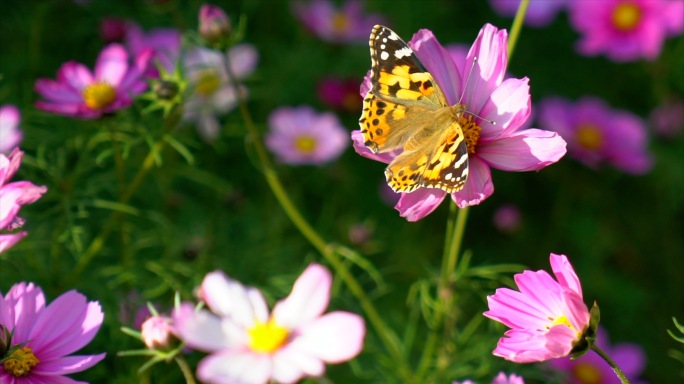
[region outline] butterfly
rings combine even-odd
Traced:
[[[363,99],[363,110],[359,122],[365,145],[374,153],[384,153],[400,149],[404,150],[391,161],[385,171],[387,183],[396,192],[412,192],[421,187],[442,189],[449,194],[463,189],[468,177],[468,153],[463,131],[459,121],[467,106],[458,103],[450,107],[442,90],[409,46],[393,30],[377,24],[371,32],[369,40],[371,60],[371,88]]]

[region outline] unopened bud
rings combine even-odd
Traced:
[[[172,321],[171,317],[161,316],[152,316],[144,322],[141,327],[141,333],[143,341],[149,348],[153,349],[168,346],[173,338]]]
[[[203,4],[200,9],[199,16],[199,33],[208,43],[213,44],[226,40],[230,36],[232,29],[230,21],[225,12],[220,8],[210,4]]]
[[[179,86],[176,82],[165,80],[160,80],[153,85],[153,89],[156,95],[161,99],[166,100],[170,100],[174,98],[178,94],[179,90]]]

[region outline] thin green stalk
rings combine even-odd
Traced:
[[[515,17],[512,25],[510,35],[508,41],[508,60],[510,61],[513,55],[514,50],[515,46],[520,34],[530,0],[522,0],[519,6]]]
[[[405,382],[413,382],[411,371],[403,355],[397,338],[383,320],[375,308],[371,300],[366,296],[365,291],[346,266],[341,259],[306,220],[295,206],[283,187],[276,172],[272,166],[262,141],[258,130],[255,125],[240,91],[238,81],[230,66],[227,57],[225,65],[228,76],[232,80],[238,99],[239,108],[256,152],[262,171],[271,190],[288,217],[305,238],[309,241],[334,269],[339,276],[359,302],[369,322],[373,327],[396,364],[399,372]]]
[[[182,356],[178,355],[174,358],[175,361],[178,365],[186,381],[186,384],[196,384],[196,382],[193,374],[191,369],[184,358]]]
[[[67,285],[69,285],[78,278],[78,277],[85,269],[99,252],[102,248],[119,216],[121,213],[117,211],[112,213],[99,234],[90,244],[83,256],[79,259],[76,265],[70,274],[66,279]],[[124,191],[120,199],[121,203],[126,204],[153,166],[157,153],[163,149],[165,142],[161,140],[156,143],[154,148],[148,154],[133,180]]]
[[[591,349],[595,352],[609,364],[616,375],[622,384],[628,384],[630,383],[628,379],[624,373],[610,356],[609,356],[595,344],[592,344]]]

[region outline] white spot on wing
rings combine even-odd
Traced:
[[[412,55],[413,52],[412,51],[409,47],[405,47],[401,49],[394,52],[394,56],[398,59],[400,59],[404,57],[408,57]]]
[[[382,51],[380,55],[380,58],[383,60],[387,60],[389,56],[389,55],[386,51]]]

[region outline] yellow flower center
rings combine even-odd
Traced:
[[[114,102],[116,98],[116,91],[114,87],[104,82],[94,82],[85,88],[82,93],[85,104],[92,109],[100,110],[105,108]]]
[[[208,70],[203,72],[200,76],[195,88],[196,93],[200,95],[205,97],[213,95],[221,86],[221,79],[218,74],[215,70]]]
[[[569,321],[566,315],[563,315],[557,318],[550,317],[548,318],[551,322],[551,324],[547,328],[551,328],[557,325],[559,325],[563,324],[567,326],[572,329],[573,327],[571,323]]]
[[[248,330],[248,332],[250,339],[249,346],[251,350],[263,353],[273,353],[285,344],[289,335],[289,331],[281,326],[277,325],[274,319],[271,319],[265,323],[257,322],[255,326]]]
[[[36,365],[40,362],[36,356],[33,353],[30,347],[22,347],[24,348],[17,349],[9,356],[5,360],[2,364],[5,371],[11,375],[18,377],[22,377],[27,376]]]
[[[602,144],[603,140],[603,136],[601,132],[598,127],[592,124],[586,123],[579,126],[576,132],[576,138],[579,145],[589,150],[594,151],[600,148]]]
[[[580,383],[585,384],[602,384],[603,380],[601,373],[596,367],[590,364],[584,363],[580,363],[572,368],[573,375]]]
[[[481,127],[473,121],[473,116],[469,114],[465,116],[467,114],[462,114],[458,121],[462,129],[466,143],[468,153],[472,154],[476,152],[475,149],[479,140],[480,136]]]
[[[629,31],[635,28],[639,23],[642,17],[641,9],[635,4],[626,0],[625,2],[621,3],[614,8],[612,15],[612,22],[615,27],[616,28],[621,31]]]
[[[299,152],[307,154],[312,152],[316,148],[317,142],[315,138],[311,136],[307,135],[301,135],[295,139],[295,144],[294,142],[295,147]]]
[[[338,32],[345,32],[348,30],[349,26],[349,20],[346,15],[342,12],[335,12],[332,19],[332,25],[334,30]]]

